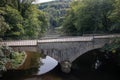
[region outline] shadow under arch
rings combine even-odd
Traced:
[[[109,52],[111,53],[109,53],[101,51],[102,48],[98,48],[98,49],[91,50],[78,57],[72,64],[73,64],[72,67],[72,69],[75,69],[82,72],[91,72],[95,71],[102,72],[116,72],[120,71],[118,63],[118,55],[114,53]],[[97,66],[97,67],[94,66],[98,65]]]
[[[82,70],[87,71],[91,70],[91,67],[92,69],[94,62],[95,64],[96,59],[98,59],[98,56],[102,54],[105,54],[100,52],[101,48],[96,48],[98,49],[94,49],[87,52],[78,57],[77,59],[72,62],[72,69],[79,69],[80,71],[84,71]]]

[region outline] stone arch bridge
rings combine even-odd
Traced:
[[[120,35],[105,35],[101,36],[83,36],[71,37],[61,38],[53,39],[37,40],[24,40],[8,41],[4,41],[0,42],[1,45],[6,45],[12,47],[13,47],[14,50],[18,50],[23,51],[21,50],[32,51],[38,51],[45,54],[50,56],[57,60],[59,62],[61,62],[67,60],[71,62],[72,62],[76,59],[81,55],[91,50],[103,47],[105,44],[110,43],[112,39],[116,37],[120,37]]]

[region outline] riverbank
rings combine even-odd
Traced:
[[[56,66],[53,70],[42,75],[31,75],[31,71],[33,73],[34,71],[38,71],[38,69],[34,70],[35,69],[31,69],[26,71],[7,71],[7,74],[3,77],[5,78],[0,79],[1,80],[120,80],[120,78],[119,73],[120,75],[119,67],[114,66],[116,65],[106,64],[107,67],[106,68],[102,68],[98,70],[95,70],[90,67],[92,62],[95,59],[91,60],[93,59],[90,59],[94,57],[92,53],[92,55],[87,54],[85,55],[81,56],[74,62],[79,62],[74,64],[78,64],[80,65],[76,68],[77,67],[72,67],[72,71],[71,72],[67,74],[62,72],[60,68],[60,64]],[[29,53],[29,55],[32,54],[34,54],[30,56],[33,57],[33,55],[35,56],[38,54]],[[28,64],[30,65],[29,61],[28,59],[27,63]],[[35,61],[32,62],[35,63],[36,63],[36,59]],[[35,57],[34,57],[33,60],[37,58]],[[29,59],[31,58],[27,58]]]

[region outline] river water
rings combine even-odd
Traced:
[[[92,64],[94,60],[94,55],[84,55],[80,57],[80,58],[73,62],[72,70],[71,72],[67,74],[62,72],[60,68],[60,64],[58,64],[58,62],[52,58],[48,56],[42,56],[41,58],[41,54],[38,54],[30,52],[28,53],[26,54],[28,54],[28,58],[27,59],[23,65],[24,66],[20,66],[18,70],[10,70],[4,73],[2,78],[0,78],[0,80],[120,80],[120,72],[118,67],[112,65],[115,65],[113,64],[107,64],[107,67],[102,67],[101,69],[97,70],[96,70],[92,68]]]

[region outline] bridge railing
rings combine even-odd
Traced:
[[[8,45],[6,46],[33,46],[37,45],[37,40],[10,40],[12,41],[7,40],[9,41],[0,41],[0,45],[4,46]]]
[[[95,33],[89,32],[87,32],[82,34],[76,33],[72,33],[68,34],[70,33],[66,34],[62,34],[58,35],[57,33],[57,35],[53,35],[52,37],[52,35],[49,37],[43,37],[29,38],[14,38],[14,36],[3,36],[1,37],[0,35],[0,42],[9,41],[18,41],[25,40],[23,41],[27,40],[25,41],[30,40],[39,40],[52,39],[66,38],[70,38],[73,37],[71,38],[76,37],[87,37],[87,36],[91,37],[96,38],[95,36],[106,36],[110,35],[108,36],[115,35],[116,35],[117,38],[117,35],[120,35],[120,33],[107,33],[99,32]],[[76,34],[78,35],[75,35]]]

